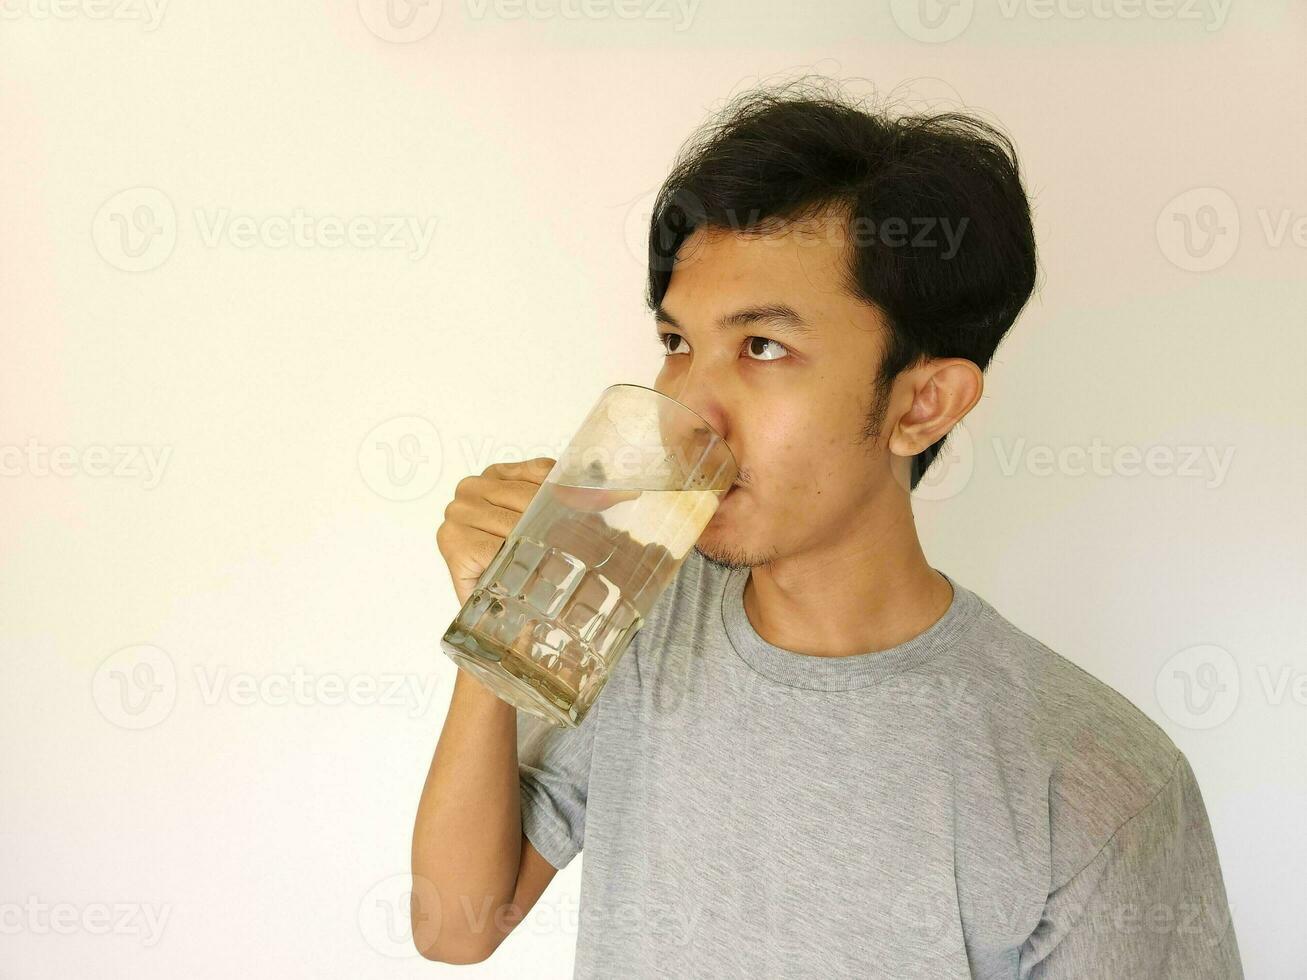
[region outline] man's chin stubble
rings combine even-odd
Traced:
[[[694,550],[706,561],[720,568],[730,570],[738,570],[757,567],[767,564],[776,557],[775,553],[768,555],[749,553],[739,549],[719,548],[713,548],[709,550],[696,543]]]

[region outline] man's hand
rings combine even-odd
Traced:
[[[443,521],[436,533],[437,546],[448,567],[459,603],[465,603],[481,577],[533,499],[556,461],[549,457],[537,457],[528,461],[491,464],[481,474],[464,477],[457,485],[454,497],[445,509]]]

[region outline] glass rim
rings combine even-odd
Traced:
[[[650,392],[673,403],[700,420],[707,429],[714,435],[721,446],[725,449],[738,472],[738,462],[733,451],[721,433],[698,412],[684,403],[675,398],[648,386],[630,382],[618,382],[605,387],[600,396],[614,388],[622,387],[629,388],[635,388]]]

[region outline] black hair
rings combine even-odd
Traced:
[[[875,397],[863,433],[869,439],[881,429],[892,379],[928,357],[963,357],[984,369],[1035,288],[1036,252],[1030,211],[1012,142],[994,126],[961,111],[895,115],[840,96],[804,91],[803,80],[776,88],[754,89],[737,98],[686,142],[655,200],[649,233],[648,305],[656,311],[666,294],[680,246],[697,227],[759,234],[834,209],[847,218],[853,249],[847,283],[851,293],[879,310],[889,329],[887,349],[872,383]],[[948,434],[913,458],[910,489],[914,489],[948,439]]]

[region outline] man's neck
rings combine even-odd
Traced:
[[[836,657],[888,649],[916,637],[940,619],[952,603],[952,589],[947,580],[929,565],[921,548],[908,500],[896,512],[817,548],[752,568],[743,593],[744,608],[752,626],[765,641],[784,649],[816,656]]]

